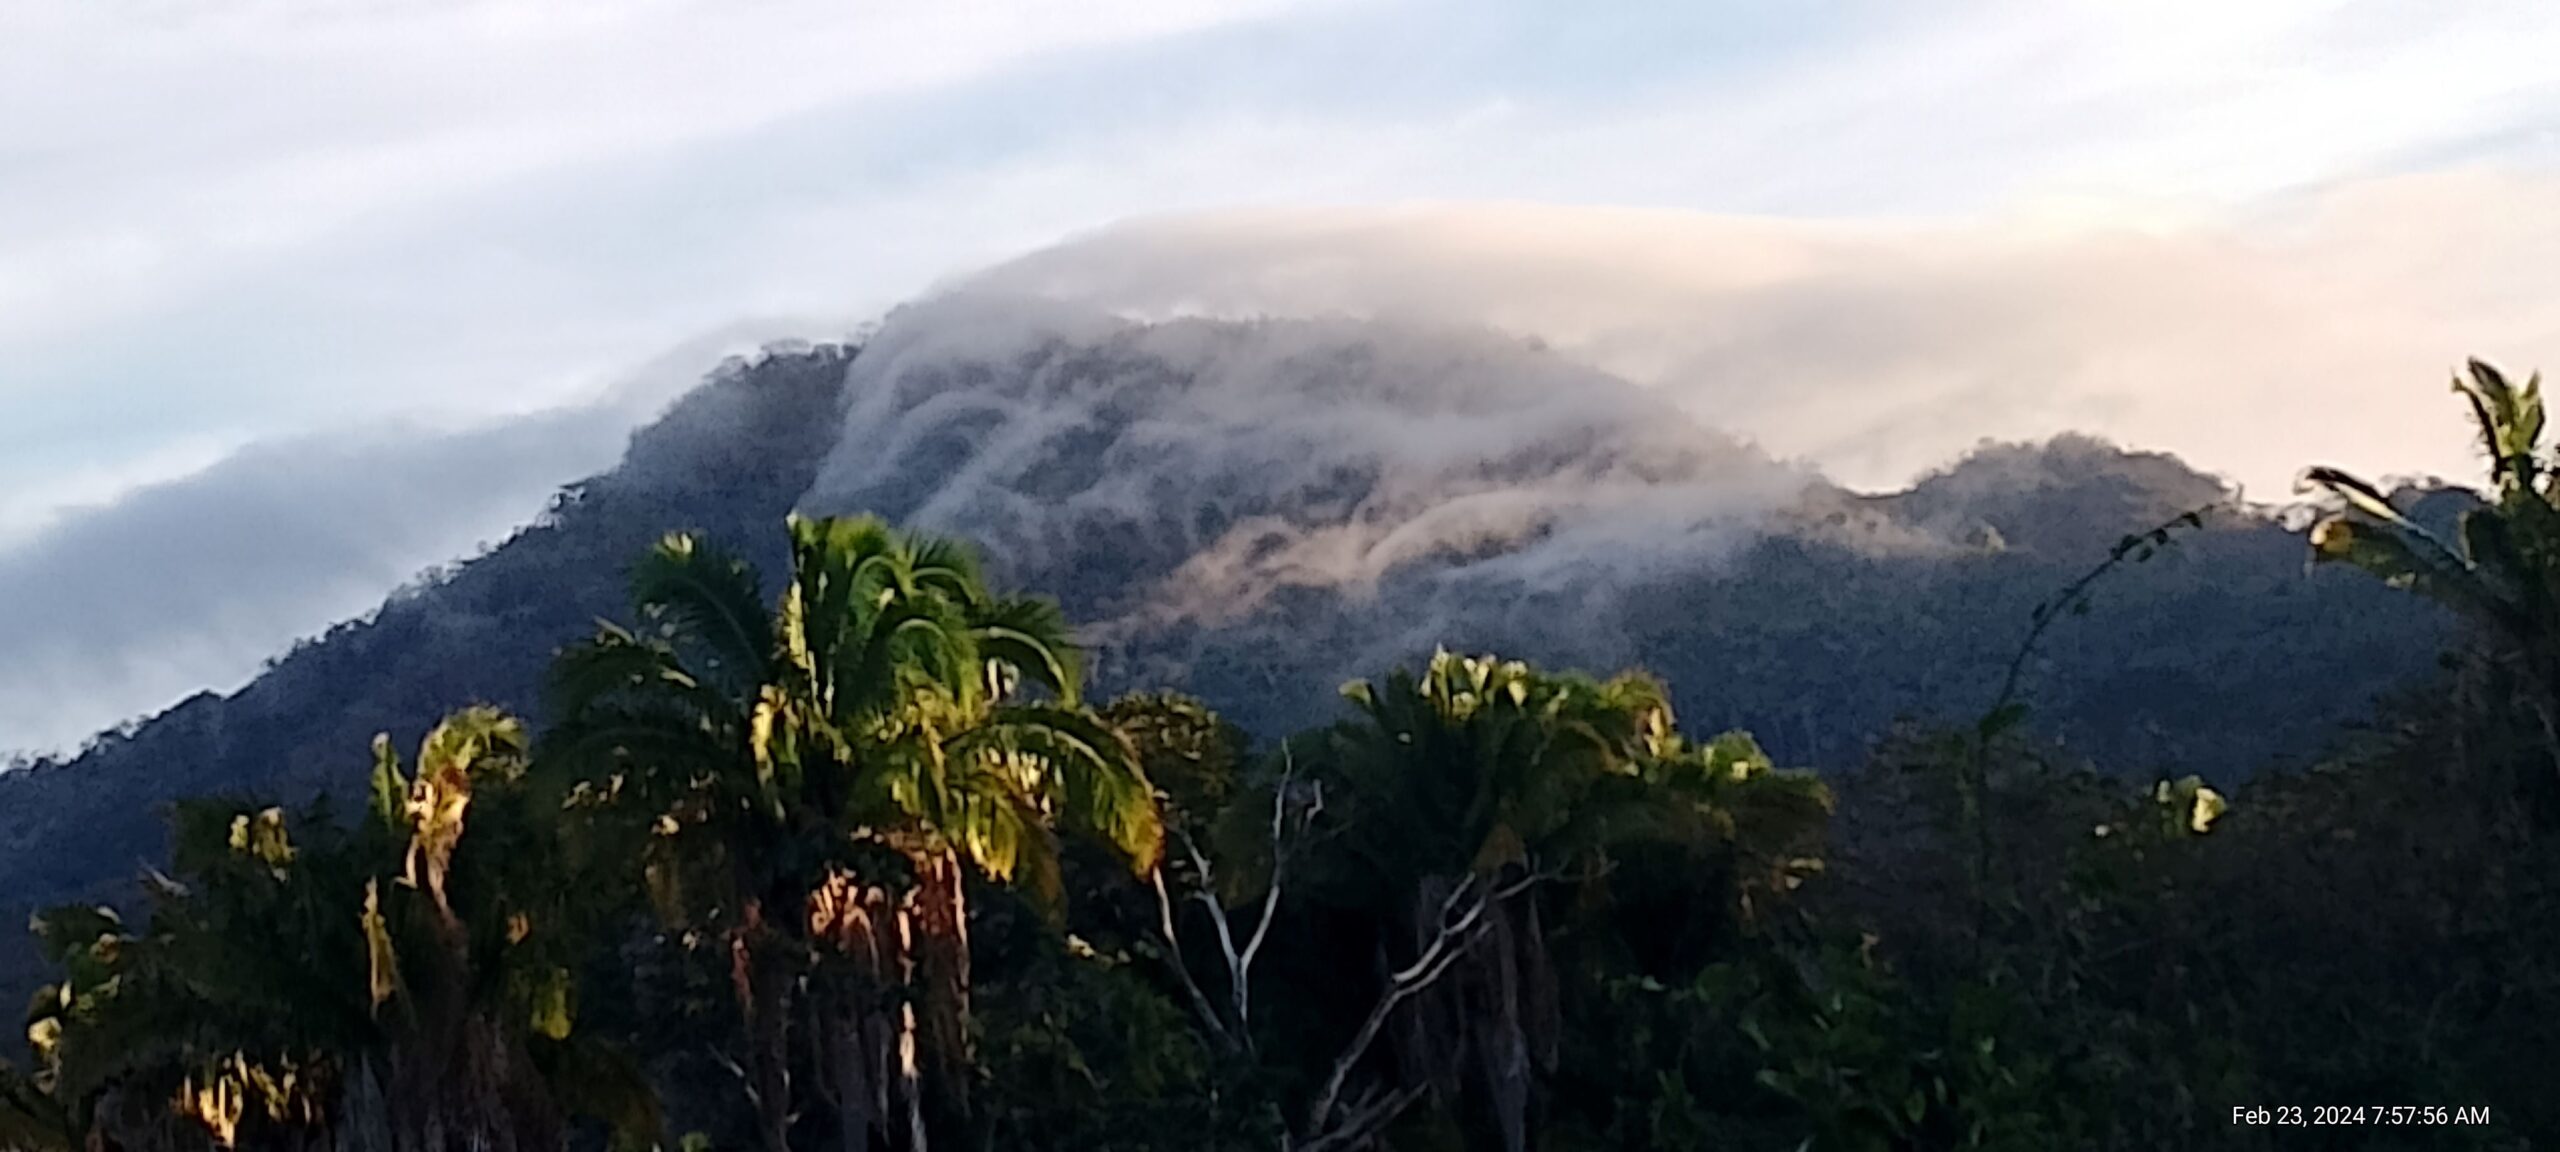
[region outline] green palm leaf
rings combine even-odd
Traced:
[[[982,658],[1016,668],[1026,681],[1047,691],[1069,707],[1078,703],[1081,689],[1081,663],[1063,613],[1053,602],[1041,599],[1020,598],[992,601],[971,617],[971,630]]]
[[[769,677],[773,639],[768,616],[761,605],[758,576],[746,562],[687,534],[671,534],[642,558],[632,574],[632,597],[646,615],[664,618],[684,637],[703,646],[712,663],[711,676],[732,687],[760,683]]]

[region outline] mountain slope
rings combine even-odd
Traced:
[[[2165,455],[2124,452],[2085,438],[1985,447],[1898,495],[1863,498],[1700,425],[1644,389],[1519,342],[1471,331],[1345,320],[1133,324],[1040,302],[963,294],[895,316],[852,369],[846,434],[804,506],[831,512],[872,509],[983,541],[1015,582],[1059,595],[1096,641],[1110,683],[1185,685],[1266,734],[1333,718],[1333,685],[1447,643],[1593,667],[1645,666],[1667,675],[1690,724],[1749,726],[1797,762],[1843,765],[1899,716],[1966,717],[1986,707],[2037,603],[2102,558],[2118,539],[2225,496],[2222,485]],[[2254,513],[2220,518],[2211,531],[2107,582],[2093,616],[2061,626],[2031,682],[2051,731],[2131,769],[2159,766],[2238,776],[2282,749],[2307,749],[2360,702],[2428,663],[2442,622],[2430,610],[2342,572],[2305,573],[2300,540]]]
[[[298,796],[355,779],[373,733],[388,731],[405,747],[446,710],[479,700],[530,708],[551,652],[592,630],[596,618],[626,615],[623,573],[630,560],[668,530],[688,526],[740,537],[743,526],[776,524],[810,482],[834,435],[848,348],[823,346],[726,367],[634,438],[620,467],[563,493],[546,515],[488,554],[445,570],[394,596],[368,618],[340,625],[275,660],[263,675],[229,697],[202,693],[146,721],[98,737],[71,759],[0,776],[0,921],[22,924],[30,907],[118,893],[143,861],[161,855],[166,804],[177,797],[213,793]],[[0,933],[0,986],[20,987],[30,947],[23,933]]]
[[[1338,716],[1334,685],[1445,644],[1605,669],[1638,664],[1666,675],[1689,728],[1752,727],[1783,760],[1830,767],[1851,762],[1900,715],[1965,718],[1984,706],[2037,601],[2087,568],[2118,538],[2220,495],[2219,485],[2170,459],[2079,440],[1985,449],[1898,495],[1861,497],[1710,430],[1620,380],[1492,334],[1345,321],[1133,323],[1016,302],[948,300],[897,314],[861,352],[832,345],[729,366],[633,440],[620,467],[569,490],[535,526],[286,655],[239,693],[199,696],[59,763],[0,777],[0,915],[18,923],[35,904],[110,897],[161,845],[160,814],[171,798],[219,791],[289,797],[356,781],[373,732],[410,742],[444,710],[479,700],[532,711],[548,654],[622,612],[626,565],[665,530],[699,528],[775,567],[785,511],[871,511],[980,540],[1004,581],[1060,597],[1095,646],[1099,690],[1170,686],[1195,691],[1266,737]],[[2039,725],[2115,768],[2242,775],[2282,753],[2312,750],[2366,698],[2428,668],[2444,623],[2421,605],[2340,573],[2304,573],[2300,541],[2264,517],[2232,517],[2101,587],[2095,612],[2061,624],[2031,680]],[[24,985],[23,950],[0,983]]]

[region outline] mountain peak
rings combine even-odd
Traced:
[[[479,701],[534,713],[545,664],[557,647],[625,615],[628,566],[668,530],[695,529],[737,548],[779,579],[785,512],[871,512],[975,541],[1006,583],[1060,599],[1092,648],[1097,693],[1174,687],[1202,696],[1248,729],[1277,734],[1338,716],[1329,686],[1452,646],[1604,671],[1638,665],[1666,675],[1693,726],[1753,728],[1783,760],[1830,767],[1851,762],[1899,716],[1960,717],[1979,707],[2033,607],[2131,530],[2217,496],[2221,485],[2171,459],[2072,436],[2040,445],[1988,445],[1899,495],[1861,498],[1704,425],[1650,390],[1493,332],[1344,319],[1136,322],[1089,313],[948,303],[901,312],[861,350],[826,345],[730,364],[634,436],[618,468],[573,486],[533,526],[286,654],[239,693],[201,697],[102,738],[73,760],[0,777],[0,917],[55,900],[108,898],[162,844],[158,812],[181,794],[250,793],[289,799],[353,779],[375,732],[407,743],[447,710]],[[2233,771],[2274,747],[2314,745],[2344,708],[2423,666],[2441,622],[2408,599],[2363,583],[2304,576],[2300,542],[2272,522],[2235,517],[2171,564],[2145,566],[2107,589],[2119,626],[2075,630],[2039,669],[2038,720],[2055,731],[2211,771]],[[2147,721],[2175,713],[2216,737],[2200,749],[2139,744]],[[2349,616],[2368,622],[2353,639],[2283,622]],[[2011,545],[1993,552],[1968,533],[1985,524]],[[2345,683],[2301,694],[2306,674]]]
[[[2172,454],[2127,449],[2090,436],[2069,433],[2040,443],[1985,442],[1952,464],[1928,474],[1885,501],[1899,520],[1947,540],[1976,539],[1988,533],[2009,548],[2024,547],[2055,555],[2100,556],[2126,533],[2142,531],[2192,509],[2233,498],[2226,482],[2194,469]]]
[[[1600,563],[1602,537],[1628,555],[1709,548],[1818,482],[1695,422],[1628,382],[1484,330],[1334,319],[1134,322],[1051,307],[968,298],[900,315],[850,373],[845,435],[803,506],[813,512],[871,511],[976,539],[1016,578],[1065,593],[1091,619],[1140,611],[1226,620],[1286,587],[1367,592],[1402,574],[1547,567],[1560,549]],[[1116,542],[1097,558],[1092,541]]]

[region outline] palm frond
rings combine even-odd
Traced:
[[[749,563],[688,534],[670,534],[634,567],[631,595],[644,615],[660,617],[672,624],[680,635],[703,646],[717,664],[712,675],[734,689],[768,680],[773,643],[770,619],[760,600],[760,579]]]
[[[953,739],[953,755],[1029,757],[1041,790],[1053,798],[1070,824],[1098,836],[1117,850],[1140,876],[1153,869],[1162,857],[1165,832],[1153,789],[1126,737],[1089,711],[1056,705],[1028,704],[997,707],[983,724]]]
[[[2531,490],[2539,479],[2540,464],[2538,455],[2546,418],[2536,373],[2521,389],[2511,384],[2498,369],[2476,358],[2467,361],[2468,378],[2458,373],[2453,379],[2452,389],[2463,396],[2471,408],[2484,451],[2491,462],[2492,480],[2505,495]]]
[[[2393,587],[2412,591],[2495,625],[2510,623],[2513,609],[2494,593],[2473,565],[2439,547],[2426,545],[2405,532],[2340,516],[2322,520],[2314,526],[2309,539],[2314,563],[2342,563],[2371,574]]]
[[[917,589],[946,597],[974,610],[990,602],[981,568],[973,549],[963,542],[953,538],[924,535],[912,535],[902,538],[907,564]]]
[[[992,601],[971,616],[971,624],[981,658],[1016,667],[1024,678],[1048,691],[1066,705],[1077,704],[1081,689],[1081,655],[1062,610],[1052,601],[1035,598],[1017,598]]]
[[[671,646],[661,641],[641,638],[619,627],[605,625],[593,639],[566,647],[554,656],[546,681],[544,703],[549,716],[570,717],[601,702],[629,693],[683,697],[705,712],[726,708],[731,698],[707,685],[688,668]]]
[[[975,697],[979,662],[966,620],[956,606],[935,598],[898,597],[881,606],[868,622],[862,642],[836,653],[838,662],[827,670],[835,698],[830,704],[831,717],[841,722],[863,723],[904,707],[911,691],[918,685],[932,685],[940,695],[961,700]]]
[[[2428,562],[2467,569],[2471,562],[2449,544],[2399,511],[2376,486],[2360,478],[2333,467],[2315,466],[2305,470],[2296,483],[2297,492],[2322,492],[2340,498],[2351,509],[2406,535],[2423,550],[2431,554]]]
[[[377,733],[372,742],[374,768],[370,779],[369,810],[375,826],[385,834],[398,836],[405,823],[405,806],[410,783],[402,771],[399,758],[387,733]]]
[[[71,1152],[81,1146],[72,1118],[58,1100],[43,1091],[35,1082],[5,1062],[0,1062],[0,1148],[10,1152]]]
[[[995,760],[974,760],[958,773],[949,794],[953,802],[941,818],[940,835],[991,878],[1001,882],[1033,880],[1037,897],[1055,899],[1058,872],[1057,847],[1041,805],[1011,765]]]
[[[732,727],[736,717],[702,713],[685,700],[636,698],[593,706],[556,722],[545,734],[536,759],[540,774],[563,790],[574,781],[601,781],[627,771],[631,788],[657,791],[661,797],[694,777],[717,775],[723,766],[744,757],[743,734]]]
[[[418,764],[421,775],[468,777],[486,773],[508,771],[521,761],[528,746],[522,721],[496,708],[479,704],[456,711],[437,723],[422,741]]]

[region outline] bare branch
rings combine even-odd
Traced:
[[[1338,1059],[1309,1111],[1309,1129],[1316,1134],[1299,1151],[1349,1147],[1354,1136],[1387,1122],[1412,1100],[1396,1102],[1393,1109],[1373,1118],[1358,1105],[1346,1110],[1338,1123],[1332,1122],[1345,1082],[1401,1004],[1431,988],[1492,931],[1483,919],[1489,909],[1559,875],[1558,871],[1533,869],[1514,881],[1494,888],[1473,874],[1460,881],[1439,903],[1434,935],[1414,961],[1389,976],[1388,985]],[[1401,1093],[1387,1097],[1395,1101]]]
[[[1270,838],[1275,849],[1282,843],[1287,795],[1294,776],[1294,754],[1285,740],[1282,745],[1283,771],[1275,789],[1270,826]]]
[[[1295,779],[1294,755],[1283,743],[1284,770],[1273,795],[1270,822],[1271,875],[1248,940],[1238,948],[1233,917],[1218,896],[1213,865],[1188,833],[1177,827],[1172,835],[1199,874],[1200,888],[1189,895],[1208,912],[1227,973],[1232,1020],[1216,1019],[1212,1029],[1235,1050],[1251,1051],[1251,970],[1270,934],[1285,887],[1286,866],[1294,855],[1289,826]],[[1180,967],[1170,900],[1158,876],[1160,924],[1168,942],[1177,948],[1176,967]],[[1202,1006],[1207,999],[1185,967],[1179,974],[1198,1011],[1213,1016]],[[1321,791],[1300,816],[1298,825],[1302,830],[1322,809]]]
[[[1209,862],[1188,834],[1176,828],[1175,835],[1200,874],[1201,888],[1194,895],[1211,913],[1222,955],[1227,966],[1231,972],[1235,970],[1239,959],[1229,919],[1221,902],[1217,899],[1215,880]]]
[[[1251,1050],[1252,1044],[1249,1028],[1250,990],[1249,976],[1250,954],[1240,954],[1235,943],[1231,920],[1225,907],[1216,895],[1214,876],[1209,862],[1188,834],[1176,829],[1175,835],[1200,874],[1201,888],[1192,895],[1209,914],[1229,981],[1230,1004],[1236,1018],[1231,1028],[1222,1024],[1216,1029],[1231,1050]],[[1176,962],[1187,985],[1196,989],[1196,985],[1177,955]],[[1164,919],[1170,924],[1169,908]]]
[[[1471,874],[1444,897],[1437,911],[1435,935],[1411,964],[1390,976],[1388,984],[1348,1045],[1336,1060],[1326,1081],[1309,1110],[1309,1129],[1322,1134],[1329,1128],[1343,1086],[1396,1009],[1405,1001],[1434,985],[1481,936],[1476,930],[1488,902],[1488,895]],[[1462,901],[1469,901],[1463,913],[1452,914]]]
[[[1159,929],[1167,948],[1167,960],[1176,973],[1194,1011],[1223,1046],[1234,1049],[1236,1042],[1189,971],[1183,956],[1173,913],[1173,904],[1160,868],[1150,874],[1159,909]]]
[[[1276,917],[1276,909],[1282,893],[1284,874],[1289,855],[1285,829],[1286,815],[1295,771],[1293,752],[1284,740],[1282,747],[1284,768],[1274,792],[1270,825],[1271,875],[1254,930],[1241,952],[1232,958],[1233,998],[1240,1029],[1249,1026],[1250,1004],[1249,981],[1250,969]]]
[[[1370,1139],[1423,1097],[1425,1090],[1419,1087],[1412,1087],[1381,1095],[1374,1091],[1364,1096],[1363,1101],[1348,1110],[1339,1126],[1295,1147],[1293,1152],[1337,1152],[1353,1148]]]
[[[1523,874],[1521,878],[1511,884],[1500,887],[1493,892],[1491,899],[1494,903],[1503,902],[1540,884],[1561,879],[1564,873],[1560,867],[1543,869],[1532,868]]]

